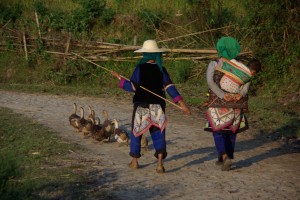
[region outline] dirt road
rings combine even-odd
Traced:
[[[30,94],[0,91],[0,107],[7,107],[53,129],[66,143],[76,143],[85,150],[70,154],[74,159],[73,164],[84,163],[85,169],[90,193],[100,190],[105,191],[113,199],[240,199],[300,199],[300,153],[299,149],[287,149],[282,141],[260,136],[251,128],[245,132],[238,135],[233,169],[228,172],[222,172],[219,166],[215,165],[216,153],[211,134],[203,131],[202,126],[204,122],[204,113],[194,110],[193,116],[188,116],[169,105],[167,109],[167,115],[169,122],[167,129],[167,144],[168,156],[165,161],[166,173],[158,175],[155,171],[156,165],[152,143],[149,144],[149,150],[139,161],[141,168],[135,171],[126,166],[130,161],[129,148],[125,146],[119,147],[114,143],[98,144],[89,139],[82,139],[81,134],[75,133],[68,123],[68,117],[72,111],[72,105],[74,101],[79,106],[83,106],[87,110],[88,104],[99,114],[104,109],[108,110],[110,118],[119,118],[121,127],[129,130],[132,110],[131,102],[123,99],[98,98],[67,96],[60,96],[37,94]]]

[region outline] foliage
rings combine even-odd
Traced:
[[[65,12],[65,10],[61,9],[54,9],[52,10],[43,3],[39,1],[34,4],[34,8],[38,13],[41,17],[41,19],[44,23],[48,23],[49,28],[58,31],[66,30],[69,32],[78,33],[85,32],[89,32],[93,28],[96,23],[96,19],[101,16],[104,24],[108,24],[112,21],[114,13],[111,9],[106,8],[106,2],[103,0],[75,0],[79,5],[79,7],[69,12]]]
[[[47,17],[49,21],[49,28],[54,30],[56,31],[60,31],[64,29],[68,29],[68,26],[67,26],[69,22],[68,17],[64,12],[58,10],[56,11],[52,11]]]
[[[146,9],[141,11],[138,14],[139,19],[143,22],[144,26],[148,32],[152,33],[155,32],[155,29],[159,29],[161,25],[161,23],[164,18],[164,14],[158,11],[152,11],[148,9]]]
[[[8,109],[0,108],[0,135],[1,139],[0,144],[0,199],[41,199],[37,194],[44,191],[48,188],[59,187],[67,189],[68,185],[72,184],[72,182],[80,180],[71,170],[64,166],[57,167],[56,163],[63,161],[70,150],[74,150],[78,148],[72,145],[61,143],[58,137],[46,128],[20,115],[14,113]],[[70,176],[66,180],[61,177],[66,173],[67,169]]]
[[[208,0],[188,0],[188,2],[191,6],[191,10],[188,14],[190,19],[193,20],[197,19],[197,28],[198,30],[202,30],[206,28],[208,23],[207,24],[210,14],[211,16],[211,2]]]
[[[110,8],[105,8],[103,11],[103,12],[100,18],[104,26],[106,26],[110,24],[113,20],[115,15],[116,14],[114,10]]]
[[[38,1],[34,3],[33,6],[34,10],[39,14],[39,16],[43,18],[49,14],[49,10],[45,5],[45,4],[40,1]]]
[[[21,197],[19,192],[13,190],[12,187],[13,185],[10,184],[10,180],[14,178],[15,177],[20,176],[20,170],[17,165],[16,162],[11,155],[4,155],[0,153],[0,198],[3,199],[9,199],[13,197],[14,198],[18,199]]]
[[[175,61],[167,64],[173,69],[169,71],[173,72],[172,73],[172,78],[175,83],[177,83],[181,84],[186,82],[188,77],[189,77],[191,72],[192,66],[193,65],[192,62],[180,61]]]
[[[261,1],[255,0],[254,2],[246,1],[245,6],[248,12],[247,18],[241,22],[245,26],[252,31],[249,38],[254,40],[253,49],[256,54],[256,56],[261,58],[264,64],[264,71],[266,80],[275,80],[273,79],[281,80],[294,75],[289,73],[295,68],[295,64],[300,55],[299,38],[300,35],[297,24],[297,1],[282,1],[278,0],[274,1]]]
[[[77,0],[82,7],[85,12],[89,15],[90,15],[91,18],[95,18],[100,16],[105,8],[106,4],[106,1],[104,0]]]
[[[10,5],[6,5],[6,4],[0,2],[0,23],[4,24],[11,20],[13,23],[22,16],[22,11],[23,9],[21,4]]]

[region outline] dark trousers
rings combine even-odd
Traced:
[[[149,129],[155,152],[154,156],[157,158],[158,158],[158,154],[161,153],[163,154],[163,159],[167,156],[166,147],[165,130],[162,132],[157,128],[153,126]],[[131,141],[130,142],[130,156],[138,158],[141,157],[141,141],[142,135],[135,137],[133,133],[131,131],[130,137]]]
[[[236,134],[232,133],[217,132],[213,132],[213,134],[215,145],[217,150],[218,156],[219,161],[222,161],[222,155],[227,154],[229,158],[233,159],[234,157],[234,151],[236,139]]]
[[[150,126],[149,130],[153,144],[155,151],[154,157],[158,158],[158,154],[162,153],[163,155],[163,159],[165,159],[167,155],[166,146],[166,129],[165,129],[161,132],[162,131],[158,128],[154,126]],[[132,131],[130,134],[130,150],[129,155],[133,157],[137,158],[141,157],[141,141],[142,135],[138,136],[140,137],[135,137]],[[133,129],[135,113],[138,106],[141,106],[147,108],[150,106],[148,104],[144,105],[139,104],[135,104],[134,106],[132,118],[132,129]],[[162,106],[163,112],[165,112],[165,108],[166,107]]]

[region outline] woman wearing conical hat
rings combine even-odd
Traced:
[[[162,54],[163,50],[158,47],[155,40],[146,40],[143,44],[142,48],[135,51],[135,52],[144,54],[142,58],[137,65],[129,81],[123,78],[117,72],[112,72],[112,75],[120,80],[119,87],[126,91],[135,93],[133,97],[132,131],[130,135],[130,154],[132,160],[128,167],[135,169],[139,168],[138,160],[141,156],[141,142],[142,134],[149,131],[152,139],[155,150],[155,154],[154,155],[158,160],[156,171],[160,173],[166,172],[163,163],[163,159],[167,157],[166,140],[165,138],[167,121],[165,114],[166,103],[164,99],[166,98],[165,91],[169,94],[175,104],[177,102],[185,113],[190,114],[190,110],[186,105],[182,97],[171,80],[166,68],[163,67],[162,62]],[[147,91],[148,89],[151,93]]]

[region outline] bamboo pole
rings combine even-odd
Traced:
[[[24,31],[23,33],[23,42],[25,57],[25,59],[28,60],[28,55],[27,48],[26,39],[26,35]]]
[[[35,17],[38,30],[38,31],[39,38],[41,38],[41,34],[39,20],[38,15],[36,11],[35,12]]]
[[[208,32],[210,32],[223,29],[225,28],[232,27],[230,26],[224,26],[226,27],[222,27],[208,30],[204,31],[197,32],[184,35],[180,36],[179,36],[172,38],[167,39],[158,41],[158,43],[163,42],[169,41],[185,37],[194,35],[201,34]]]
[[[180,110],[184,110],[181,107],[165,98],[164,98],[157,94],[153,92],[142,86],[139,87],[150,93],[162,99],[176,107],[180,109]],[[113,71],[101,66],[94,62],[89,60],[90,59],[86,59],[86,58],[81,56],[77,54],[72,52],[72,54],[87,61],[88,62],[89,62],[101,68],[102,69],[103,69],[110,72],[111,74]],[[119,75],[123,78],[128,81],[130,81],[129,79],[121,75]]]
[[[137,42],[137,36],[135,34],[133,41],[133,45],[136,46]]]
[[[7,21],[7,23],[0,28],[0,31],[3,29],[10,23],[11,19]]]
[[[69,52],[71,37],[71,33],[69,33],[66,44],[65,53],[67,54]]]
[[[71,32],[69,32],[66,44],[65,47],[66,45],[65,50],[65,55],[68,55],[69,50],[70,46],[71,36]],[[66,61],[66,56],[64,56],[64,61]]]

